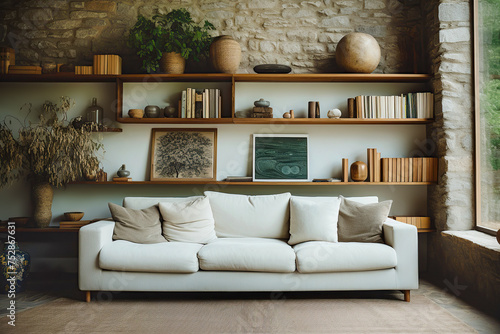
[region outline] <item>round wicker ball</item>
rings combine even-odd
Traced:
[[[369,34],[354,32],[355,33],[350,33],[344,36],[339,42],[336,49],[336,63],[347,72],[364,73],[370,73],[374,71],[380,62],[381,52],[379,45],[375,38]]]

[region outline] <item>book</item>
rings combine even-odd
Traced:
[[[342,161],[342,182],[348,182],[349,180],[349,165],[348,160],[347,158],[343,158]]]
[[[92,220],[81,220],[79,221],[62,221],[59,223],[59,227],[62,228],[79,228],[92,222],[90,221]]]
[[[132,181],[132,178],[130,177],[113,177],[112,181],[113,180],[115,182],[127,182]]]
[[[252,182],[253,178],[250,176],[229,176],[227,177],[226,177],[225,181],[230,182]]]

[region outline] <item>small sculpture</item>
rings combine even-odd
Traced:
[[[288,119],[292,118],[291,117],[291,114],[289,112],[285,112],[283,115],[283,118]]]
[[[336,108],[335,109],[329,110],[327,114],[328,118],[333,118],[337,119],[341,117],[342,114],[340,110]]]
[[[268,107],[270,106],[270,102],[265,100],[262,98],[261,97],[258,101],[254,101],[254,106],[257,107]]]
[[[118,169],[117,174],[117,176],[120,177],[128,177],[130,175],[130,171],[126,170],[126,165],[124,164]]]

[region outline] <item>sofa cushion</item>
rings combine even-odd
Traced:
[[[166,242],[166,239],[162,235],[160,218],[160,214],[157,205],[141,210],[136,210],[122,207],[113,203],[107,203],[115,224],[113,235],[113,240],[125,240],[137,243],[155,243]]]
[[[264,272],[295,272],[295,254],[292,248],[284,241],[274,239],[254,238],[219,238],[202,247],[198,254],[201,270],[208,270],[243,271]]]
[[[191,201],[204,196],[191,196],[189,197],[125,197],[123,201],[123,206],[127,208],[136,209],[142,209],[156,205],[162,202],[176,202]]]
[[[346,199],[342,196],[339,196],[341,200],[338,225],[338,229],[339,241],[344,242],[377,242],[382,243],[382,226],[388,216],[392,204],[392,200],[371,204],[363,204],[353,200]]]
[[[113,241],[115,242],[105,244],[99,254],[99,265],[102,269],[123,271],[146,272],[192,273],[198,271],[199,267],[197,253],[202,246],[201,244],[176,242],[169,242],[154,244],[138,244],[125,241]]]
[[[394,268],[397,263],[397,258],[395,250],[391,247],[385,244],[375,243],[359,243],[355,242],[343,243],[345,242],[334,243],[319,241],[312,241],[299,244],[293,247],[297,258],[297,271],[301,273],[335,272],[358,271],[377,270],[390,268]]]
[[[287,193],[272,195],[259,195],[251,196],[221,193],[219,192],[206,191],[205,194],[209,199],[215,221],[215,230],[218,237],[253,237],[268,238],[289,239],[289,201],[291,194]]]
[[[159,208],[163,219],[162,224],[162,232],[164,237],[169,241],[201,243],[205,243],[216,238],[214,227],[214,221],[209,201],[205,196],[191,201],[169,202],[159,202]]]
[[[338,242],[337,227],[338,217],[339,213],[340,199],[333,197],[306,197],[292,196],[290,202],[290,238],[288,242],[291,246],[306,241],[323,241]]]

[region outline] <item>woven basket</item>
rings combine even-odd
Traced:
[[[159,63],[161,72],[169,74],[183,74],[185,69],[185,59],[181,57],[180,53],[172,52],[167,53],[163,53]]]
[[[241,59],[241,48],[238,42],[234,40],[231,36],[223,35],[215,38],[210,47],[210,57],[213,65],[216,72],[227,73],[236,73],[239,67]]]

